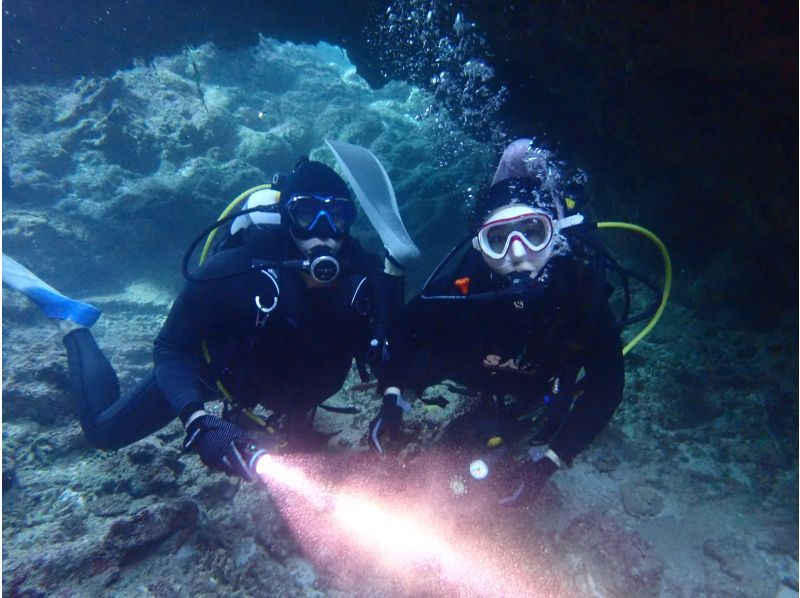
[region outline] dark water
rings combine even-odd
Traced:
[[[599,220],[629,220],[645,225],[667,241],[674,267],[672,299],[658,327],[627,357],[625,398],[612,423],[568,471],[560,472],[537,512],[501,521],[481,536],[487,576],[505,574],[503,554],[531,563],[524,591],[566,595],[796,595],[797,583],[797,126],[796,14],[795,8],[610,7],[542,5],[489,10],[479,4],[248,2],[15,2],[3,4],[3,249],[62,291],[97,304],[105,313],[93,331],[118,372],[124,392],[150,369],[152,342],[181,283],[179,263],[187,244],[240,192],[288,169],[302,153],[332,164],[323,138],[342,138],[368,147],[381,159],[392,180],[406,225],[424,255],[407,273],[410,289],[418,288],[444,253],[464,235],[471,198],[490,180],[503,146],[516,136],[533,136],[559,156],[562,180],[589,179],[579,198],[583,212]],[[192,456],[181,456],[178,424],[119,452],[102,453],[87,446],[72,415],[64,356],[57,332],[23,297],[3,289],[3,595],[338,595],[409,595],[426,592],[496,595],[504,589],[472,578],[460,584],[421,570],[416,581],[355,551],[338,533],[326,534],[308,523],[319,515],[206,471]],[[609,233],[604,239],[623,263],[661,280],[659,253],[637,236]],[[362,450],[367,418],[325,415],[320,423],[348,454]],[[454,413],[417,409],[408,420],[424,445]],[[335,397],[374,412],[374,397],[348,388]],[[466,399],[447,385],[438,388],[454,409],[467,408]],[[377,236],[362,217],[353,233],[375,247]],[[459,519],[463,550],[475,538]],[[345,467],[335,460],[318,464],[320,471]],[[639,288],[634,300],[638,308],[648,300]]]

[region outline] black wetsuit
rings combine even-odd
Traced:
[[[87,328],[74,331],[65,337],[71,382],[78,401],[78,413],[86,436],[93,445],[107,449],[119,448],[147,436],[178,416],[184,419],[203,406],[204,401],[221,397],[213,392],[219,380],[237,403],[247,408],[259,404],[281,413],[306,412],[337,392],[346,380],[354,359],[363,360],[373,337],[387,334],[390,313],[402,306],[402,279],[383,274],[377,257],[364,251],[355,240],[349,239],[337,255],[343,268],[336,281],[327,287],[308,288],[298,270],[276,267],[205,283],[189,282],[176,299],[154,345],[154,371],[130,394],[121,398],[116,375]],[[252,263],[253,251],[247,245],[214,253],[196,276],[205,279],[245,270]],[[283,244],[283,256],[257,256],[266,257],[300,258]]]
[[[461,300],[425,300],[418,296],[409,305],[406,314],[413,332],[409,373],[406,378],[407,385],[421,389],[447,378],[465,387],[491,405],[492,416],[485,411],[473,423],[483,433],[483,443],[493,434],[506,435],[508,425],[518,427],[518,417],[539,409],[544,416],[536,419],[538,440],[549,445],[562,461],[569,463],[608,423],[622,398],[624,372],[620,338],[607,303],[609,287],[602,272],[573,257],[553,257],[535,283],[534,294],[521,302],[508,298],[477,302]],[[471,251],[453,275],[435,282],[426,292],[427,296],[464,296],[454,281],[460,279],[461,289],[468,283],[467,296],[499,290],[504,284],[485,265],[477,252]],[[513,408],[504,405],[505,394],[515,399]],[[521,420],[530,433],[533,419],[528,417]],[[583,381],[575,386],[581,367],[586,372]]]

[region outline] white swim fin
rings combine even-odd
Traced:
[[[411,260],[420,257],[420,252],[410,237],[401,219],[392,185],[384,168],[377,158],[367,149],[357,145],[325,139],[327,144],[333,152],[360,204],[390,254],[395,260],[404,265]]]
[[[68,298],[43,281],[26,268],[13,259],[3,253],[2,258],[2,283],[24,294],[40,307],[47,317],[62,320],[70,320],[82,326],[90,327],[95,323],[101,314],[100,310],[91,305]]]

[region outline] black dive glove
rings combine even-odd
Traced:
[[[384,449],[380,441],[380,436],[387,431],[390,437],[399,435],[402,419],[402,413],[410,410],[411,405],[403,399],[402,394],[397,389],[390,389],[392,392],[387,391],[384,395],[383,400],[383,404],[376,417],[371,420],[369,427],[369,443],[371,448],[380,455],[384,455]]]
[[[535,502],[548,479],[559,467],[550,458],[544,457],[536,461],[528,460],[504,473],[495,490],[498,505],[505,506],[519,506]]]
[[[187,427],[186,435],[183,445],[185,450],[193,450],[199,455],[203,463],[209,467],[222,471],[230,475],[237,476],[251,482],[253,478],[248,461],[250,455],[256,450],[258,443],[256,439],[237,425],[212,415],[207,414],[196,418]]]

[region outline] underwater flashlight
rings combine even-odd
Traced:
[[[471,462],[469,468],[470,473],[472,477],[478,480],[483,480],[488,476],[489,472],[489,466],[484,460],[480,459],[476,459]]]
[[[252,474],[259,476],[262,476],[268,470],[271,459],[271,455],[264,449],[259,449],[251,456],[249,463],[249,468]]]

